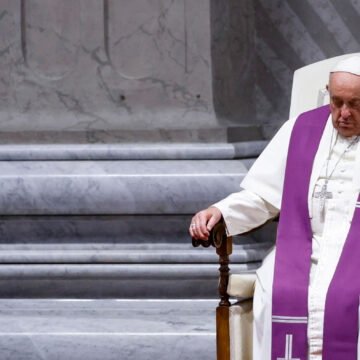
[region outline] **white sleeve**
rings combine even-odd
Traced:
[[[223,200],[213,205],[218,208],[221,212],[225,222],[229,236],[246,232],[261,225],[270,219],[277,216],[280,210],[288,149],[291,133],[296,119],[294,118],[286,122],[280,129],[252,166],[248,173],[240,185],[244,190],[237,193],[233,193]]]
[[[221,212],[225,222],[228,236],[244,233],[263,224],[268,220],[275,217],[279,214],[279,209],[273,206],[256,194],[247,190],[245,190],[232,194],[223,200],[213,205],[218,208]]]
[[[288,150],[291,134],[296,118],[293,118],[286,122],[280,129],[252,166],[242,182],[241,187],[257,194],[276,208],[280,209],[281,205],[283,188]]]

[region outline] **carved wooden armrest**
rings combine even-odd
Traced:
[[[232,237],[227,237],[224,221],[219,221],[210,232],[209,240],[205,241],[205,240],[196,239],[192,238],[192,243],[194,247],[200,247],[198,246],[208,247],[212,246],[216,248],[216,251],[219,256],[219,261],[220,267],[219,269],[220,273],[219,288],[218,288],[221,299],[219,305],[220,306],[230,306],[229,297],[227,293],[227,288],[229,276],[229,256],[232,252]]]
[[[220,220],[211,231],[209,236],[209,240],[206,241],[192,238],[192,243],[194,247],[200,247],[198,246],[208,247],[212,246],[216,248],[216,251],[219,256],[219,262],[220,266],[219,268],[220,274],[218,290],[220,297],[220,301],[216,310],[216,321],[217,355],[217,360],[230,360],[230,331],[229,316],[231,304],[229,300],[229,295],[227,291],[229,280],[229,257],[232,252],[232,237],[228,237],[226,231],[224,220]],[[264,226],[268,223],[279,219],[277,218],[269,221],[255,229],[240,235],[245,235],[253,232]]]
[[[219,288],[220,301],[218,306],[216,309],[216,337],[217,359],[220,360],[230,360],[230,324],[229,319],[231,303],[230,305],[228,290],[229,278],[229,264],[230,262],[229,257],[232,252],[232,237],[227,235],[224,221],[222,220],[218,223],[217,223],[211,231],[209,236],[209,240],[205,241],[204,240],[192,239],[192,243],[194,247],[202,246],[204,247],[208,247],[212,246],[216,248],[216,252],[219,256],[220,271]],[[240,235],[246,235],[255,231],[261,228],[270,222],[274,221],[278,221],[278,217],[269,221],[255,229]],[[241,307],[241,309],[246,310],[246,307]],[[235,311],[239,311],[235,306]]]
[[[230,360],[230,340],[229,317],[229,308],[231,304],[229,300],[229,296],[227,293],[227,289],[229,278],[229,256],[232,252],[232,237],[227,237],[224,221],[221,221],[214,226],[209,235],[209,240],[205,241],[196,239],[192,239],[192,243],[194,247],[202,246],[207,247],[212,246],[216,248],[216,251],[219,256],[220,274],[218,289],[220,297],[220,301],[216,311],[217,355],[218,360]]]

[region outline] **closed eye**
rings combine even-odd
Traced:
[[[342,107],[343,103],[342,99],[341,99],[337,97],[333,96],[331,99],[332,103],[335,107],[340,108]]]

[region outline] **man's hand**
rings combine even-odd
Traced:
[[[219,222],[222,216],[222,215],[219,209],[215,207],[210,207],[206,209],[199,212],[192,218],[189,230],[192,238],[206,240],[208,240],[209,235],[211,230],[215,224]]]

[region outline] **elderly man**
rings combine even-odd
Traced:
[[[275,250],[266,257],[261,268],[257,272],[257,281],[254,299],[254,360],[298,359],[303,360],[342,360],[359,359],[358,346],[360,279],[360,147],[358,143],[360,138],[360,57],[352,57],[338,63],[331,72],[329,81],[330,105],[315,109],[285,123],[254,164],[241,184],[243,190],[196,214],[191,221],[190,232],[192,237],[206,240],[212,227],[223,217],[229,235],[240,234],[258,226],[281,213]]]

